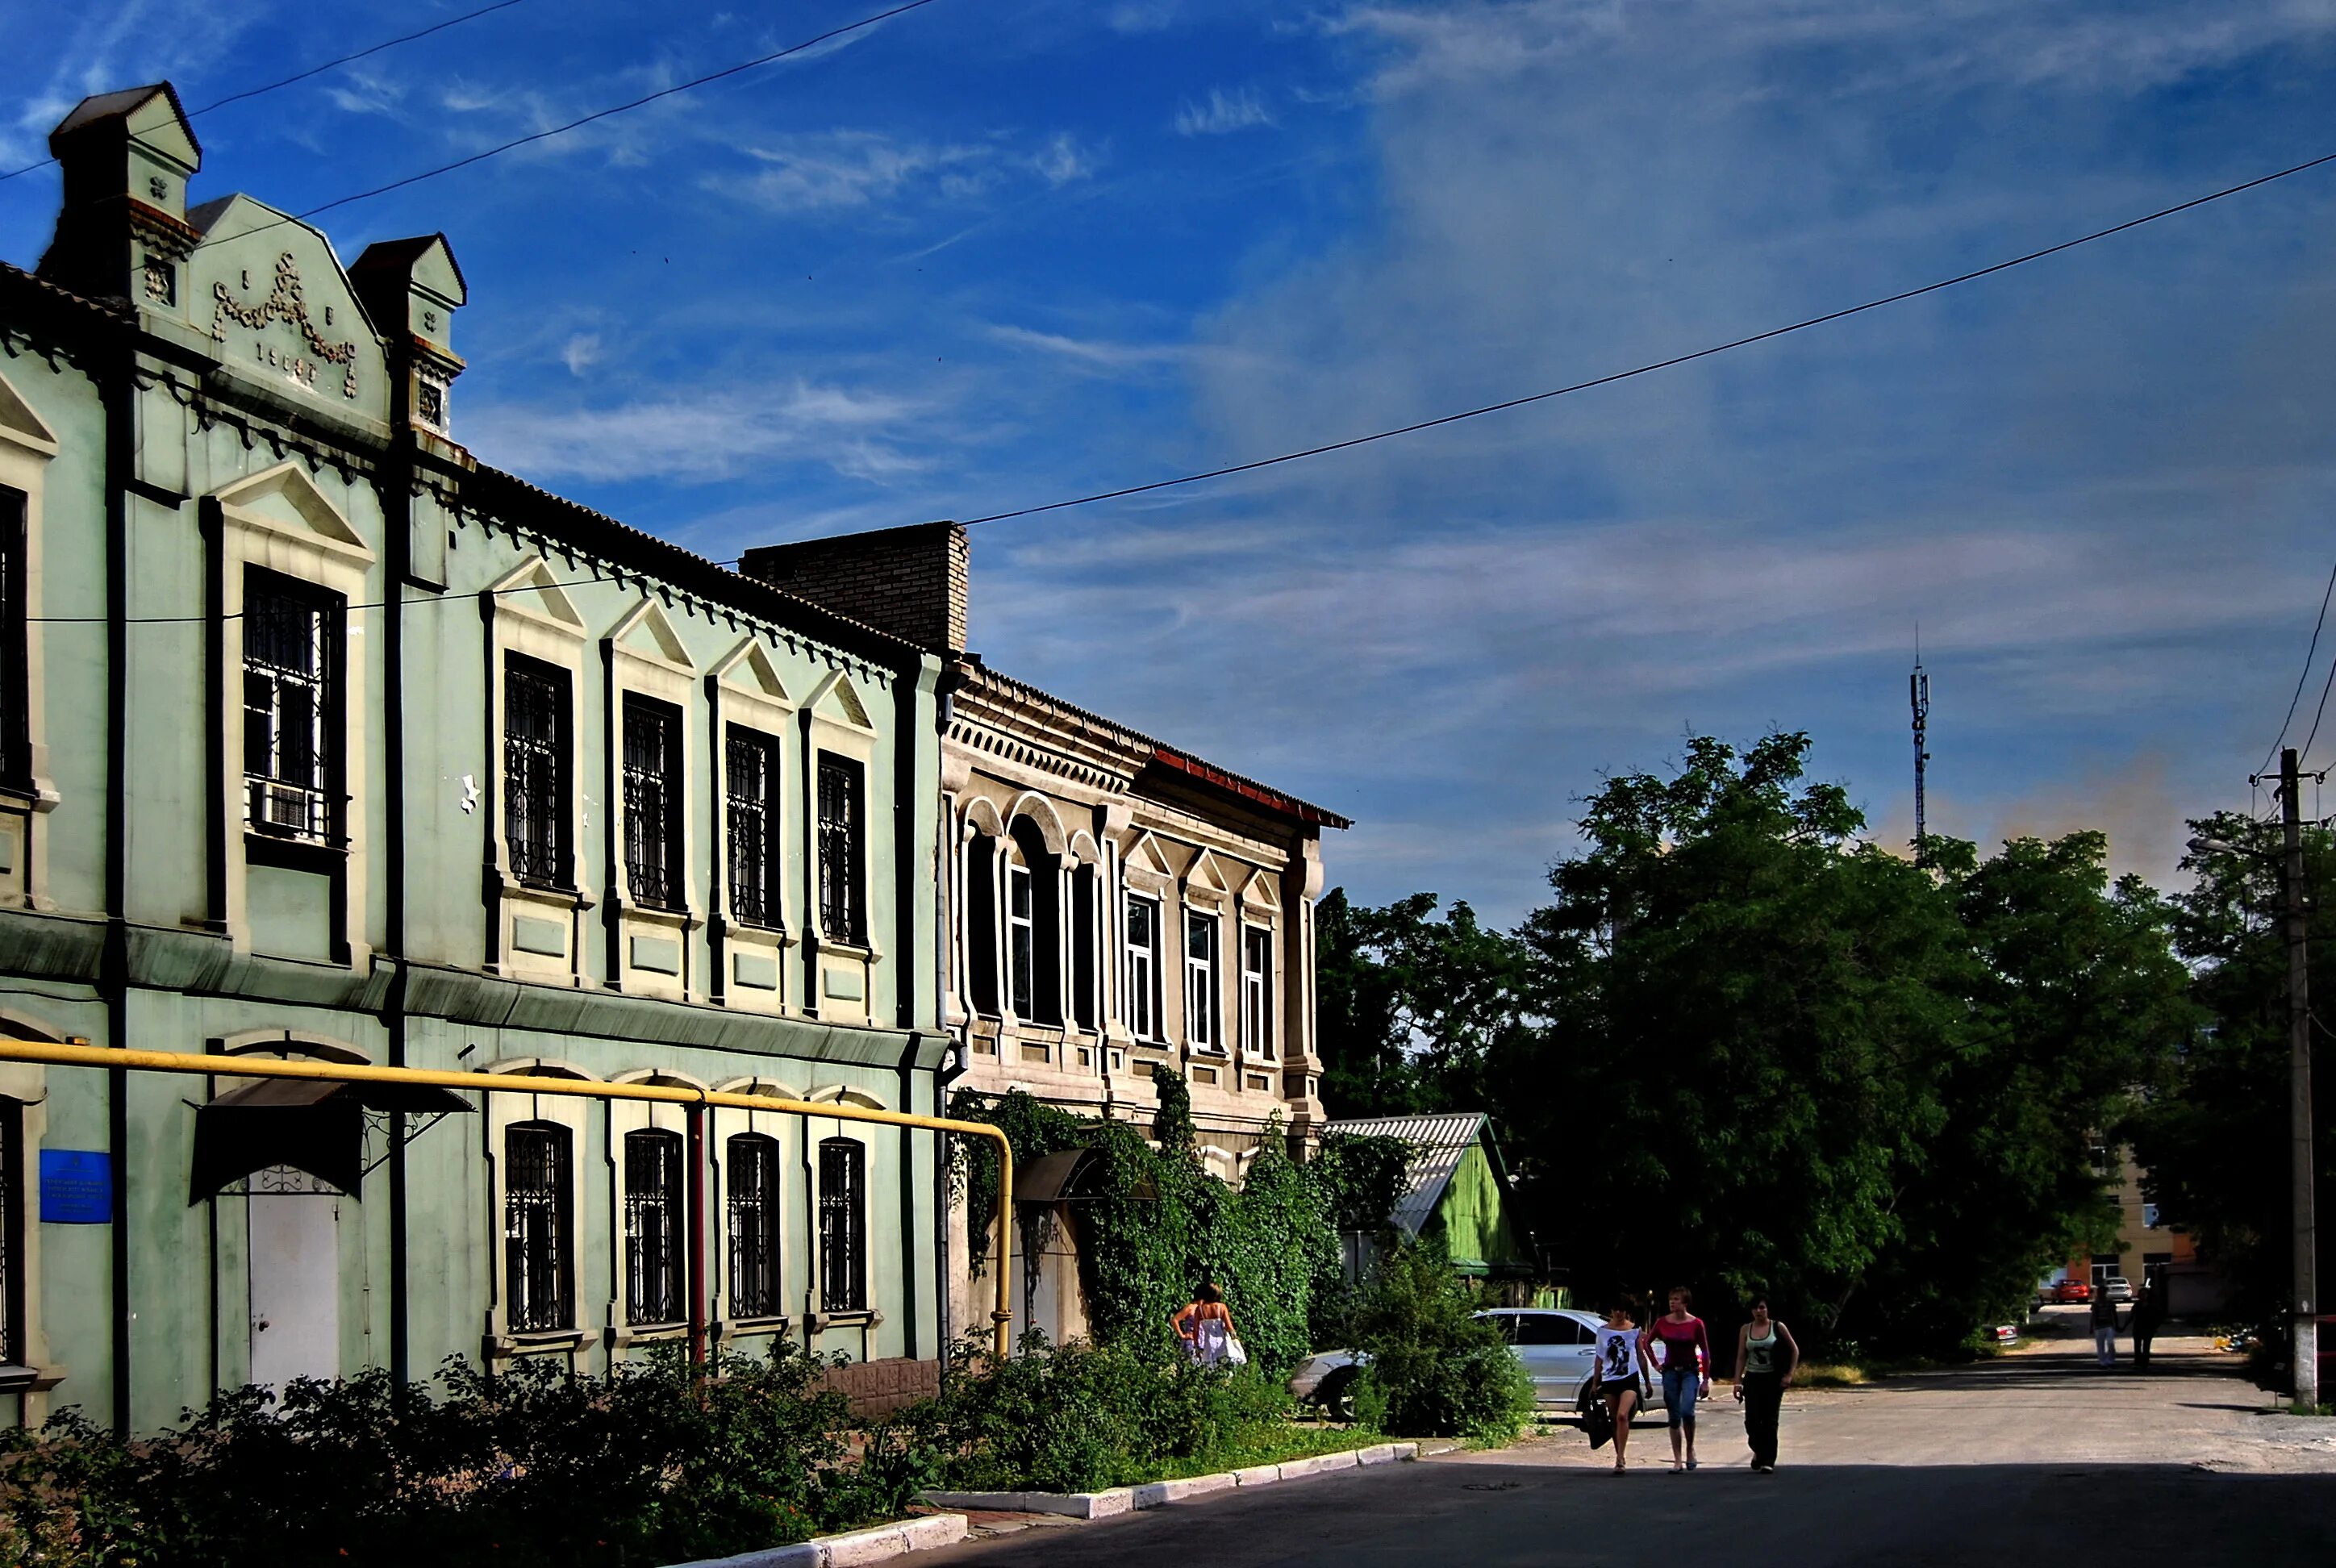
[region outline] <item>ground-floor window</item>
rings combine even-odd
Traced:
[[[628,1133],[624,1139],[625,1221],[628,1321],[638,1325],[677,1322],[685,1317],[684,1244],[682,1239],[684,1195],[683,1144],[677,1133],[649,1130]]]
[[[505,1137],[505,1201],[504,1229],[508,1329],[513,1332],[555,1331],[574,1326],[574,1309],[569,1134],[566,1127],[549,1123],[521,1123],[508,1128]]]
[[[754,1133],[731,1136],[727,1144],[730,1312],[735,1319],[756,1319],[781,1315],[779,1258],[779,1146],[774,1138]]]
[[[821,1272],[822,1310],[828,1312],[861,1311],[866,1309],[864,1240],[865,1223],[865,1150],[857,1141],[839,1138],[822,1141],[819,1149]]]

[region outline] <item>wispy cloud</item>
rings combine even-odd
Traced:
[[[596,333],[579,333],[570,336],[561,347],[560,357],[572,375],[580,376],[602,357],[602,338]]]
[[[1189,344],[1130,344],[1101,339],[1075,337],[999,323],[985,329],[991,339],[1010,346],[1049,354],[1093,369],[1116,371],[1191,362],[1197,350]]]
[[[1255,88],[1246,86],[1231,91],[1213,87],[1203,101],[1186,100],[1180,106],[1173,122],[1175,131],[1183,136],[1218,135],[1276,123],[1274,117]]]
[[[1050,138],[1032,160],[1033,165],[1050,186],[1060,186],[1090,177],[1101,164],[1103,156],[1101,149],[1086,145],[1077,137],[1069,131],[1059,131]]]
[[[612,407],[560,409],[509,404],[472,410],[464,420],[464,438],[498,463],[531,477],[611,481],[662,479],[701,483],[734,478],[779,462],[813,464],[856,480],[887,482],[920,471],[928,462],[905,439],[925,405],[903,397],[799,380],[789,387],[761,397],[740,391],[646,398]]]

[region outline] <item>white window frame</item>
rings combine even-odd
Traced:
[[[1124,1013],[1130,1033],[1137,1041],[1156,1042],[1163,1038],[1160,936],[1164,903],[1158,896],[1129,890],[1126,893],[1127,935],[1124,956],[1126,987]],[[1151,941],[1140,945],[1134,938],[1133,911],[1138,903],[1149,906]]]
[[[1217,1055],[1224,1054],[1217,978],[1222,958],[1222,917],[1215,912],[1188,907],[1184,911],[1185,1038],[1190,1047]],[[1202,928],[1209,933],[1204,951],[1196,951],[1193,934]]]
[[[1036,1015],[1038,992],[1038,950],[1036,918],[1037,886],[1033,871],[1009,839],[1004,862],[1006,877],[1005,903],[1006,1010],[1018,1019],[1028,1020]]]
[[[45,471],[61,448],[55,435],[6,377],[0,375],[0,484],[24,495],[24,535],[18,597],[24,616],[24,716],[27,780],[29,796],[10,789],[0,803],[0,833],[11,830],[17,842],[0,873],[0,907],[49,908],[46,869],[49,813],[61,800],[51,774],[45,726],[43,615],[43,515]]]
[[[1273,928],[1245,921],[1241,923],[1241,1045],[1245,1056],[1270,1061],[1277,1057],[1273,1035],[1272,981],[1274,939]],[[1262,947],[1264,967],[1252,968],[1251,961],[1251,953]]]

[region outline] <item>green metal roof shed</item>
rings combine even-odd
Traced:
[[[1326,1124],[1324,1134],[1399,1138],[1413,1147],[1405,1191],[1389,1219],[1406,1236],[1443,1241],[1455,1269],[1467,1275],[1519,1276],[1533,1274],[1535,1266],[1508,1214],[1511,1189],[1487,1116],[1480,1113],[1455,1114],[1355,1119]]]

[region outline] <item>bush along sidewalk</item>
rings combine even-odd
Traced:
[[[842,1397],[820,1387],[821,1361],[784,1348],[768,1361],[725,1358],[701,1380],[676,1357],[626,1365],[606,1378],[573,1377],[553,1362],[525,1361],[491,1377],[456,1359],[432,1388],[400,1388],[380,1371],[337,1382],[296,1381],[277,1404],[261,1388],[236,1390],[163,1437],[124,1443],[66,1411],[38,1433],[0,1432],[0,1563],[77,1568],[216,1568],[411,1563],[633,1568],[755,1550],[903,1515],[930,1475],[920,1455],[888,1427],[867,1434],[868,1461],[852,1463],[846,1441],[853,1425]]]
[[[1177,1479],[1370,1446],[1381,1440],[1368,1429],[1338,1430],[1292,1424],[1293,1402],[1280,1380],[1254,1368],[1214,1368],[1195,1366],[1183,1357],[1115,1343],[1050,1345],[1036,1332],[1025,1336],[1019,1356],[1000,1365],[988,1360],[969,1340],[945,1374],[939,1398],[900,1417],[915,1443],[931,1456],[938,1487],[950,1491],[1083,1493],[1153,1481]]]
[[[1387,1253],[1352,1308],[1348,1325],[1361,1367],[1353,1404],[1360,1425],[1408,1437],[1457,1437],[1484,1446],[1513,1442],[1534,1413],[1532,1381],[1493,1322],[1475,1316],[1480,1303],[1439,1248],[1430,1242],[1407,1244]]]

